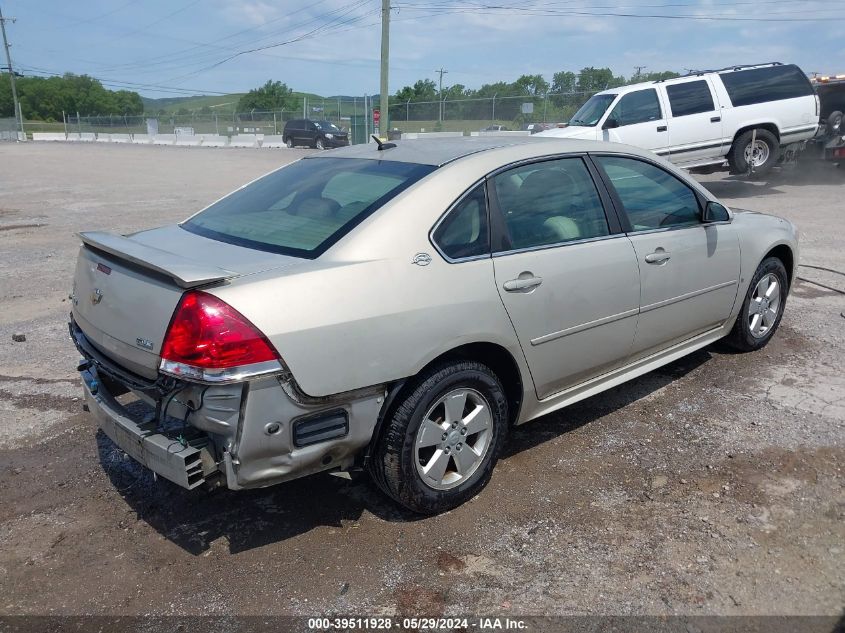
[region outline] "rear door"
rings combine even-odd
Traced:
[[[657,90],[653,87],[628,93],[622,96],[605,119],[602,136],[603,140],[627,144],[650,150],[658,154],[665,154],[668,149],[669,139],[667,121]],[[608,128],[606,123],[611,120],[615,121],[619,127]]]
[[[699,162],[709,159],[717,159],[725,154],[728,148],[723,142],[721,109],[719,107],[710,82],[707,78],[695,77],[684,80],[674,80],[669,84],[661,84],[659,88],[666,96],[669,112],[668,127],[670,156],[672,161],[679,164]]]
[[[590,165],[581,157],[568,157],[521,165],[491,177],[490,191],[495,277],[500,296],[514,327],[530,368],[538,398],[543,399],[620,365],[627,359],[634,338],[640,291],[635,250],[622,232],[608,199],[603,199],[595,184]]]
[[[730,314],[736,297],[740,268],[738,234],[730,222],[702,223],[701,218],[701,202],[695,191],[675,175],[646,160],[629,156],[596,155],[593,160],[602,168],[619,208],[623,209],[629,239],[635,250],[641,277],[640,314],[631,359],[646,356],[723,324]]]

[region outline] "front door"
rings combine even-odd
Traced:
[[[590,171],[582,157],[542,161],[520,166],[493,176],[491,190],[495,278],[501,299],[508,313],[528,362],[538,398],[542,399],[620,365],[628,358],[635,332],[640,292],[638,267],[633,246],[620,230],[615,216],[607,215]]]
[[[594,160],[603,168],[630,223],[628,236],[636,252],[641,278],[640,315],[631,359],[648,355],[721,325],[729,317],[736,298],[740,268],[739,240],[734,226],[727,222],[703,223],[699,198],[691,188],[674,175],[652,163],[631,157],[611,156],[595,156]]]
[[[649,88],[624,94],[608,114],[602,128],[602,140],[627,144],[650,150],[658,154],[666,154],[669,142],[667,121],[660,103],[657,89]],[[608,121],[613,121],[617,127],[608,127]]]

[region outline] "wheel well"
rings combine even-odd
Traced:
[[[792,251],[789,246],[782,244],[769,251],[763,259],[774,257],[780,259],[786,269],[790,287],[791,287],[794,277],[794,256]]]
[[[732,146],[734,144],[739,136],[748,131],[755,129],[764,129],[775,135],[780,143],[780,135],[778,127],[772,123],[759,123],[761,124],[750,125],[739,129],[736,133],[732,142]]]

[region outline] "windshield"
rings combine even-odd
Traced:
[[[315,158],[304,159],[271,173],[228,195],[180,225],[184,229],[209,238],[255,249],[309,258],[316,258],[382,205],[435,169],[430,165],[362,159]]]
[[[616,94],[599,94],[592,97],[578,110],[569,122],[569,125],[576,126],[595,126],[601,118],[609,106],[617,96]]]
[[[330,132],[341,132],[340,128],[333,123],[328,121],[320,121],[315,123],[319,129]]]

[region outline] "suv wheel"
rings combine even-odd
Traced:
[[[759,265],[751,282],[741,309],[731,333],[726,337],[725,342],[738,351],[746,352],[760,349],[766,345],[775,333],[783,314],[788,288],[788,281],[786,269],[780,259],[770,256]]]
[[[488,483],[508,430],[508,403],[498,378],[486,365],[472,361],[458,361],[437,366],[421,376],[395,407],[376,445],[370,465],[370,470],[377,484],[396,501],[415,512],[433,515],[454,508],[473,497]]]
[[[759,175],[763,175],[769,172],[777,162],[779,151],[779,144],[776,136],[766,129],[760,128],[744,132],[735,140],[728,155],[728,159],[733,171],[741,174],[745,174],[752,170]]]
[[[318,137],[315,142],[315,145],[316,149],[321,150],[325,149],[324,143],[323,139]]]
[[[293,140],[292,137],[287,137],[285,140],[286,147],[291,148],[295,147],[294,146]]]

